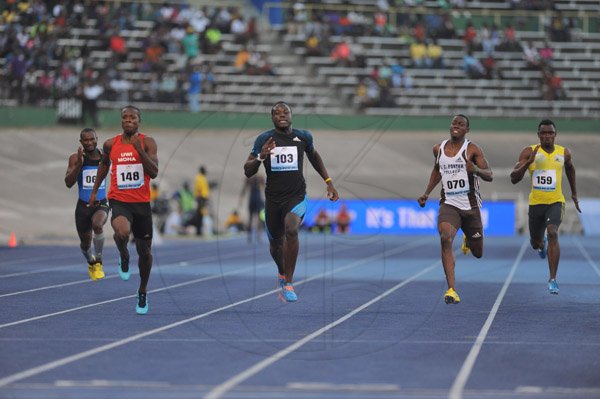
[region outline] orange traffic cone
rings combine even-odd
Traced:
[[[17,241],[15,233],[11,231],[9,238],[8,245],[8,247],[13,248],[17,246]]]

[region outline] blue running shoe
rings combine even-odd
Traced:
[[[284,287],[284,295],[286,302],[294,302],[298,300],[298,298],[294,290],[292,283],[286,283]]]
[[[281,274],[278,274],[278,278],[279,284],[281,289],[284,290],[285,282],[285,276]]]
[[[120,278],[124,281],[128,281],[130,277],[131,274],[129,270],[129,260],[123,261],[120,256],[119,258],[118,265],[118,271]],[[125,271],[122,269],[126,268],[127,270]]]
[[[147,293],[142,293],[138,292],[136,308],[136,313],[140,315],[144,315],[148,313],[148,308]]]
[[[548,287],[550,294],[558,295],[559,293],[559,287],[555,279],[550,279],[548,283]]]
[[[547,236],[544,236],[543,244],[543,248],[542,249],[538,249],[538,253],[541,259],[545,259],[547,254]]]

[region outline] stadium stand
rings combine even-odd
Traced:
[[[310,2],[299,2],[286,6],[287,19],[282,32],[269,31],[266,17],[252,27],[256,12],[246,1],[232,0],[215,5],[197,0],[193,5],[142,2],[24,1],[5,2],[0,25],[0,102],[5,106],[28,104],[61,108],[61,100],[84,99],[90,86],[100,87],[102,92],[96,101],[101,108],[116,108],[131,100],[145,109],[178,110],[189,108],[188,99],[194,71],[199,74],[201,110],[208,111],[262,112],[275,101],[285,98],[303,112],[334,114],[357,112],[379,115],[444,115],[459,110],[482,116],[504,116],[559,115],[563,117],[600,118],[600,104],[597,100],[600,87],[600,5],[594,0],[437,1],[406,0],[402,2],[365,0]],[[507,35],[490,29],[498,41],[493,47],[494,77],[473,79],[462,70],[466,48],[464,37],[469,21],[480,37],[484,24],[497,25],[499,31],[512,22],[518,47],[504,48],[500,43]],[[444,68],[414,66],[410,44],[421,35],[424,41],[435,38],[442,52]],[[520,47],[526,41],[539,49],[549,42],[551,58],[542,68],[528,68]],[[377,87],[363,87],[363,91],[377,90],[380,100],[363,103],[357,93],[363,82],[375,73],[390,74],[399,77],[393,84],[382,85],[379,74]],[[318,53],[305,46],[315,25],[325,33]],[[552,30],[555,20],[569,25],[567,40],[558,41]],[[489,53],[479,38],[470,48],[475,59],[483,60]],[[432,33],[432,25],[449,22],[453,30],[446,35]],[[335,45],[348,41],[347,46],[340,46],[340,57],[332,58],[330,54]],[[235,63],[247,49],[245,66],[241,68]],[[352,60],[343,59],[348,51],[356,53]]]

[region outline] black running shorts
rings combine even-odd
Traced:
[[[112,199],[109,201],[112,214],[111,221],[120,216],[125,217],[130,223],[133,236],[138,239],[152,239],[153,235],[153,228],[151,206],[149,202],[128,203]]]
[[[78,232],[82,234],[91,231],[92,227],[92,219],[94,214],[98,211],[104,212],[108,215],[109,209],[108,204],[106,200],[99,201],[99,205],[87,207],[88,203],[80,199],[79,199],[76,206],[75,214],[75,218],[76,228]]]
[[[560,226],[563,218],[565,207],[565,203],[561,202],[557,202],[552,204],[546,204],[530,205],[528,214],[529,218],[529,227],[531,239],[538,241],[542,240],[546,229],[548,225],[553,225]]]

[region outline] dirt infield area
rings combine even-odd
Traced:
[[[42,129],[0,129],[0,162],[2,170],[0,177],[0,238],[4,243],[10,231],[14,231],[19,239],[26,241],[45,239],[75,239],[74,209],[77,197],[76,186],[70,190],[65,187],[64,180],[68,157],[78,149],[79,127]],[[330,130],[313,132],[316,148],[322,156],[342,198],[416,198],[424,191],[433,164],[432,147],[449,136],[446,131],[410,133],[391,131],[350,131]],[[244,180],[243,165],[259,132],[254,130],[219,130],[169,131],[149,129],[145,133],[155,138],[158,144],[159,170],[158,182],[163,193],[171,196],[186,180],[192,183],[199,165],[206,165],[209,179],[218,183],[211,196],[216,226],[221,228],[228,213],[237,208],[245,216],[245,206],[239,204],[239,196]],[[529,133],[478,133],[475,129],[466,136],[482,147],[495,174],[494,182],[481,184],[484,199],[524,197],[528,192],[529,186],[528,178],[517,186],[510,184],[509,174],[522,148],[537,141],[534,125]],[[579,197],[600,197],[600,176],[597,170],[597,160],[600,153],[600,137],[596,135],[559,134],[555,143],[569,147],[573,153],[576,168]],[[304,165],[309,197],[316,198],[325,196],[325,185],[307,161]],[[99,146],[116,132],[98,128]],[[563,186],[566,197],[571,196],[566,181]],[[569,202],[566,212],[575,212]]]

